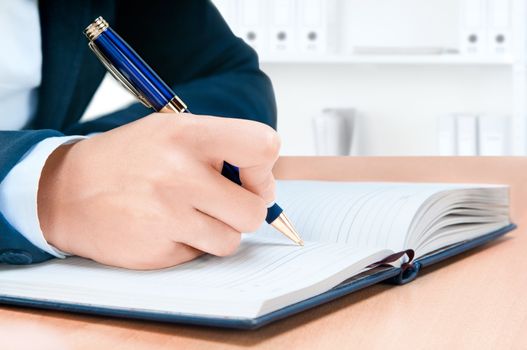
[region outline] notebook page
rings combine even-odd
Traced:
[[[50,300],[70,303],[131,309],[153,310],[159,312],[173,312],[212,316],[253,317],[258,315],[266,301],[274,300],[272,308],[263,311],[269,312],[315,295],[330,289],[346,279],[360,272],[364,267],[389,255],[390,251],[366,250],[325,242],[307,242],[303,248],[275,239],[248,235],[243,238],[239,251],[231,257],[221,258],[208,255],[174,268],[156,271],[133,271],[103,266],[87,260],[76,258],[57,260],[34,266],[4,266],[0,268],[0,295],[8,295],[41,300]]]
[[[476,188],[471,188],[458,191],[444,191],[441,202],[437,202],[435,206],[441,208],[441,215],[434,214],[423,215],[423,224],[411,237],[411,244],[414,248],[418,257],[446,246],[474,238],[497,230],[510,224],[509,211],[509,190],[507,186],[487,186]],[[428,211],[433,213],[434,204],[431,204]]]
[[[277,181],[277,198],[303,239],[309,241],[337,242],[349,244],[355,247],[370,248],[387,248],[396,251],[404,249],[405,238],[415,215],[426,200],[433,195],[446,189],[460,188],[463,186],[452,184],[367,183],[348,182],[309,181]],[[279,235],[270,225],[262,225],[256,234],[271,237]]]

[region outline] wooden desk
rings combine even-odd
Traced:
[[[308,178],[341,180],[412,181],[440,181],[506,183],[512,185],[513,220],[520,225],[515,232],[489,245],[423,271],[418,279],[405,286],[378,285],[252,332],[222,330],[124,320],[9,307],[0,307],[0,343],[4,349],[9,340],[18,339],[29,348],[41,348],[47,339],[62,344],[64,348],[86,349],[97,348],[103,349],[146,348],[169,349],[238,348],[252,346],[264,349],[288,348],[292,349],[389,348],[420,348],[485,349],[527,348],[527,238],[526,234],[527,180],[527,158],[377,158],[327,159],[285,158],[278,162],[275,172],[278,178]],[[49,348],[57,349],[56,344]]]

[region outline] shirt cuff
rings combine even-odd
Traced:
[[[9,172],[0,185],[0,210],[9,223],[29,241],[34,245],[44,251],[59,258],[64,258],[67,254],[48,244],[44,237],[40,224],[38,216],[37,201],[39,181],[44,166],[48,158],[55,149],[62,145],[79,141],[86,137],[81,136],[66,136],[62,137],[50,137],[34,145]]]

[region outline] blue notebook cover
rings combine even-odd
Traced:
[[[150,312],[141,310],[93,307],[66,303],[59,303],[4,296],[0,295],[0,303],[28,307],[107,316],[164,322],[239,329],[256,329],[276,321],[328,302],[351,293],[381,282],[396,284],[405,284],[410,282],[418,276],[420,270],[425,267],[470,250],[494,240],[515,229],[517,225],[511,224],[501,229],[474,239],[459,243],[429,254],[413,261],[412,267],[403,271],[399,268],[377,268],[374,273],[370,272],[357,276],[346,281],[326,292],[259,317],[250,319],[244,318],[199,317],[192,315],[175,313]]]

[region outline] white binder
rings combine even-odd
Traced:
[[[261,55],[266,54],[267,48],[268,26],[266,25],[267,7],[267,1],[263,0],[238,0],[239,14],[239,18],[238,35],[257,51]]]
[[[461,114],[456,116],[457,120],[457,152],[459,156],[477,156],[479,152],[478,151],[478,129],[477,125],[478,120],[477,115]]]
[[[337,29],[339,24],[338,15],[339,0],[299,0],[297,3],[299,17],[298,20],[297,31],[298,43],[300,52],[320,54],[325,54],[336,50],[338,42]]]
[[[479,55],[487,53],[487,5],[486,0],[460,0],[461,7],[460,18],[461,19],[460,28],[460,52],[464,54]]]
[[[296,37],[296,0],[270,0],[269,3],[270,24],[269,29],[269,53],[272,54],[289,53],[295,51]]]
[[[450,114],[439,117],[438,124],[438,140],[439,156],[453,156],[457,155],[457,122],[455,114]]]
[[[488,0],[488,15],[489,23],[488,34],[489,52],[492,54],[502,55],[511,53],[512,49],[512,0]]]
[[[509,154],[509,125],[510,118],[506,116],[500,116],[484,115],[479,117],[478,125],[479,135],[479,154],[483,156],[503,156]]]

